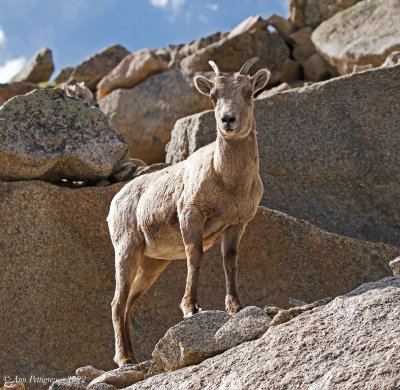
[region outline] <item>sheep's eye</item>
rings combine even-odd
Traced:
[[[216,104],[217,100],[216,96],[213,94],[211,94],[210,97],[210,99],[214,102],[212,103]]]

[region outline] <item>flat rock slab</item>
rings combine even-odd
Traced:
[[[393,277],[363,286],[348,295],[339,297],[326,305],[300,315],[289,322],[269,329],[261,339],[240,345],[220,355],[210,358],[199,365],[152,377],[127,388],[127,390],[168,389],[214,390],[220,388],[228,388],[255,390],[262,389],[332,389],[357,390],[385,388],[392,389],[396,388],[400,381],[400,365],[399,321],[400,278]]]
[[[88,106],[79,99],[68,97],[63,90],[56,88],[35,90],[26,95],[13,98],[0,108],[0,180],[19,180],[40,179],[48,181],[55,181],[63,179],[88,180],[97,181],[106,178],[118,168],[124,160],[127,153],[127,147],[121,135],[116,133],[110,129],[106,118],[100,110]]]
[[[193,82],[194,74],[180,72],[175,70],[151,76],[133,88],[129,89],[116,89],[99,101],[101,110],[106,114],[112,129],[124,135],[131,157],[143,159],[147,163],[165,162],[165,145],[169,141],[172,129],[176,120],[185,116],[211,108],[212,104],[209,98],[199,93],[195,88]]]
[[[398,162],[398,152],[400,148],[400,107],[398,103],[400,86],[400,65],[387,68],[381,68],[336,78],[306,87],[293,89],[256,101],[255,114],[260,160],[260,175],[264,185],[262,205],[308,221],[328,231],[370,241],[381,241],[400,246],[400,166]],[[166,162],[179,162],[201,147],[215,140],[216,135],[214,112],[208,111],[179,120],[173,130],[167,152]]]
[[[134,369],[136,368],[129,366],[124,366],[113,370],[106,372],[94,379],[90,382],[88,388],[91,389],[95,389],[99,386],[103,384],[113,385],[117,388],[123,388],[135,383],[143,379],[145,375],[141,372]]]
[[[355,65],[364,65],[371,64],[375,67],[380,66],[391,52],[400,49],[400,2],[396,0],[365,0],[358,3],[349,9],[338,13],[330,19],[321,24],[312,34],[312,40],[317,49],[324,58],[342,74],[351,73]]]

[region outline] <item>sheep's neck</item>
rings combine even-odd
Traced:
[[[259,164],[258,149],[255,126],[255,122],[253,121],[251,130],[248,136],[242,139],[226,139],[218,132],[216,143],[216,147],[214,155],[214,171],[219,174],[225,184],[233,189],[238,190],[241,188],[245,190],[252,186],[254,180],[258,178],[259,168]]]

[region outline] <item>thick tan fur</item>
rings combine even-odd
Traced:
[[[136,362],[130,335],[130,313],[132,306],[148,289],[171,260],[186,258],[188,269],[185,293],[180,306],[186,318],[200,310],[197,298],[197,288],[203,252],[220,240],[221,244],[226,280],[226,310],[233,315],[242,308],[236,283],[238,246],[246,225],[254,216],[262,196],[263,189],[260,177],[255,124],[253,114],[254,103],[253,94],[268,82],[269,72],[261,69],[251,79],[244,70],[231,76],[222,74],[213,62],[217,75],[213,82],[201,76],[195,79],[195,83],[200,92],[209,95],[214,101],[217,126],[217,140],[191,155],[187,160],[157,172],[141,176],[128,183],[114,198],[111,205],[108,220],[111,237],[115,250],[116,288],[112,306],[112,316],[115,334],[116,353],[114,359],[119,366]]]

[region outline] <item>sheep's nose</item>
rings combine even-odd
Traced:
[[[235,122],[235,116],[231,115],[226,115],[228,114],[224,115],[221,119],[223,123],[228,124],[233,124],[231,123]]]

